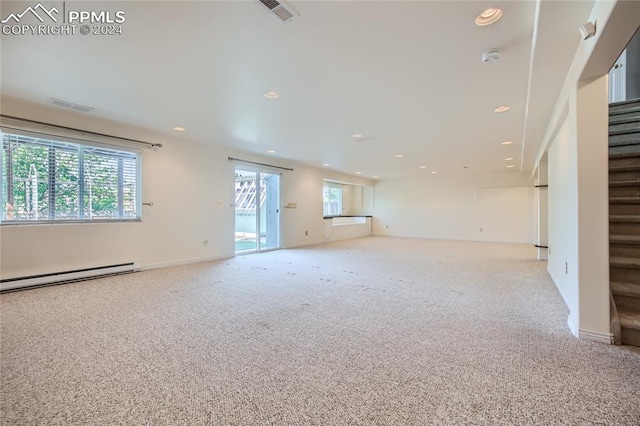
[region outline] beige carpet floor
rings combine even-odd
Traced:
[[[559,425],[640,425],[640,351],[636,348],[611,346],[573,338],[566,326],[566,307],[531,246],[372,237],[292,250],[286,250],[0,295],[1,424],[112,425],[460,425],[540,424]]]

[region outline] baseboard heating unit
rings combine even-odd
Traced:
[[[13,278],[4,279],[0,279],[0,293],[25,289],[66,283],[86,280],[115,275],[134,272],[140,270],[140,262],[129,262],[118,264],[101,266],[89,268],[44,274]]]

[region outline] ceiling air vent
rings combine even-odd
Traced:
[[[66,101],[54,98],[51,98],[51,104],[55,106],[80,112],[90,112],[94,110],[94,108]]]
[[[274,0],[259,0],[259,2],[269,9],[270,13],[279,21],[284,23],[293,20],[298,14],[291,7],[286,5],[282,2]]]

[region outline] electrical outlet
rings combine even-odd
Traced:
[[[568,262],[565,262],[565,274],[568,274]]]
[[[203,239],[202,243],[203,245],[203,247],[208,247],[208,239]]]
[[[305,236],[308,236],[308,230],[305,230]]]
[[[483,228],[481,226],[480,228],[480,232],[482,233],[483,232]]]

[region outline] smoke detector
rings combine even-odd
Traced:
[[[299,16],[298,13],[289,6],[282,2],[275,0],[257,0],[261,3],[268,9],[271,14],[275,18],[280,22],[285,23],[289,22],[297,16]]]
[[[499,49],[493,49],[483,53],[481,59],[483,63],[492,62],[492,61],[496,61],[500,58],[501,52]]]

